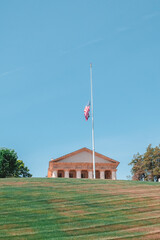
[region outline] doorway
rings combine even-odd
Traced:
[[[88,178],[88,171],[86,170],[82,170],[81,173],[81,178]]]
[[[76,178],[76,171],[74,170],[70,170],[69,173],[69,178]]]
[[[111,179],[111,171],[107,170],[105,172],[105,179]]]
[[[58,170],[58,176],[59,178],[63,178],[64,176],[64,171],[62,170]]]
[[[100,179],[100,171],[98,170],[96,170],[96,179]]]

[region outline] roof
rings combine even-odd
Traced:
[[[89,149],[85,147],[80,149],[65,155],[55,159],[52,159],[51,162],[57,162],[64,159],[75,155],[82,152],[87,152],[91,154],[92,154],[92,150]],[[96,152],[95,151],[95,156],[99,157],[103,159],[112,162],[110,163],[114,163],[118,165],[120,162],[117,161],[101,154]]]

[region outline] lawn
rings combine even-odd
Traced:
[[[79,179],[65,179],[32,178],[28,179],[0,179],[0,239],[15,239],[19,240],[28,239],[64,239],[68,240],[77,239],[126,239],[160,239],[160,183],[125,181],[99,180]]]

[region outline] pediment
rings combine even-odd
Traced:
[[[59,161],[57,162],[74,163],[91,163],[93,162],[93,158],[92,151],[90,149],[85,148],[78,150],[69,154],[63,156],[52,161],[56,162]],[[114,164],[115,163],[116,165],[120,163],[119,162],[107,157],[96,152],[95,153],[95,162],[98,163],[110,163]]]

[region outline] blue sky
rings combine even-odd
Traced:
[[[121,162],[117,173],[118,179],[125,179],[131,173],[128,164],[137,152],[143,153],[150,142],[154,147],[160,143],[160,56],[160,0],[154,0],[67,0],[42,0],[18,0],[0,0],[0,7],[0,120],[0,146],[14,149],[29,168],[34,177],[43,177],[47,176],[48,163],[51,158],[56,158],[83,147],[91,148],[91,119],[86,123],[83,113],[84,108],[90,98],[90,61],[93,66],[93,86],[95,130],[95,143],[96,151]]]

